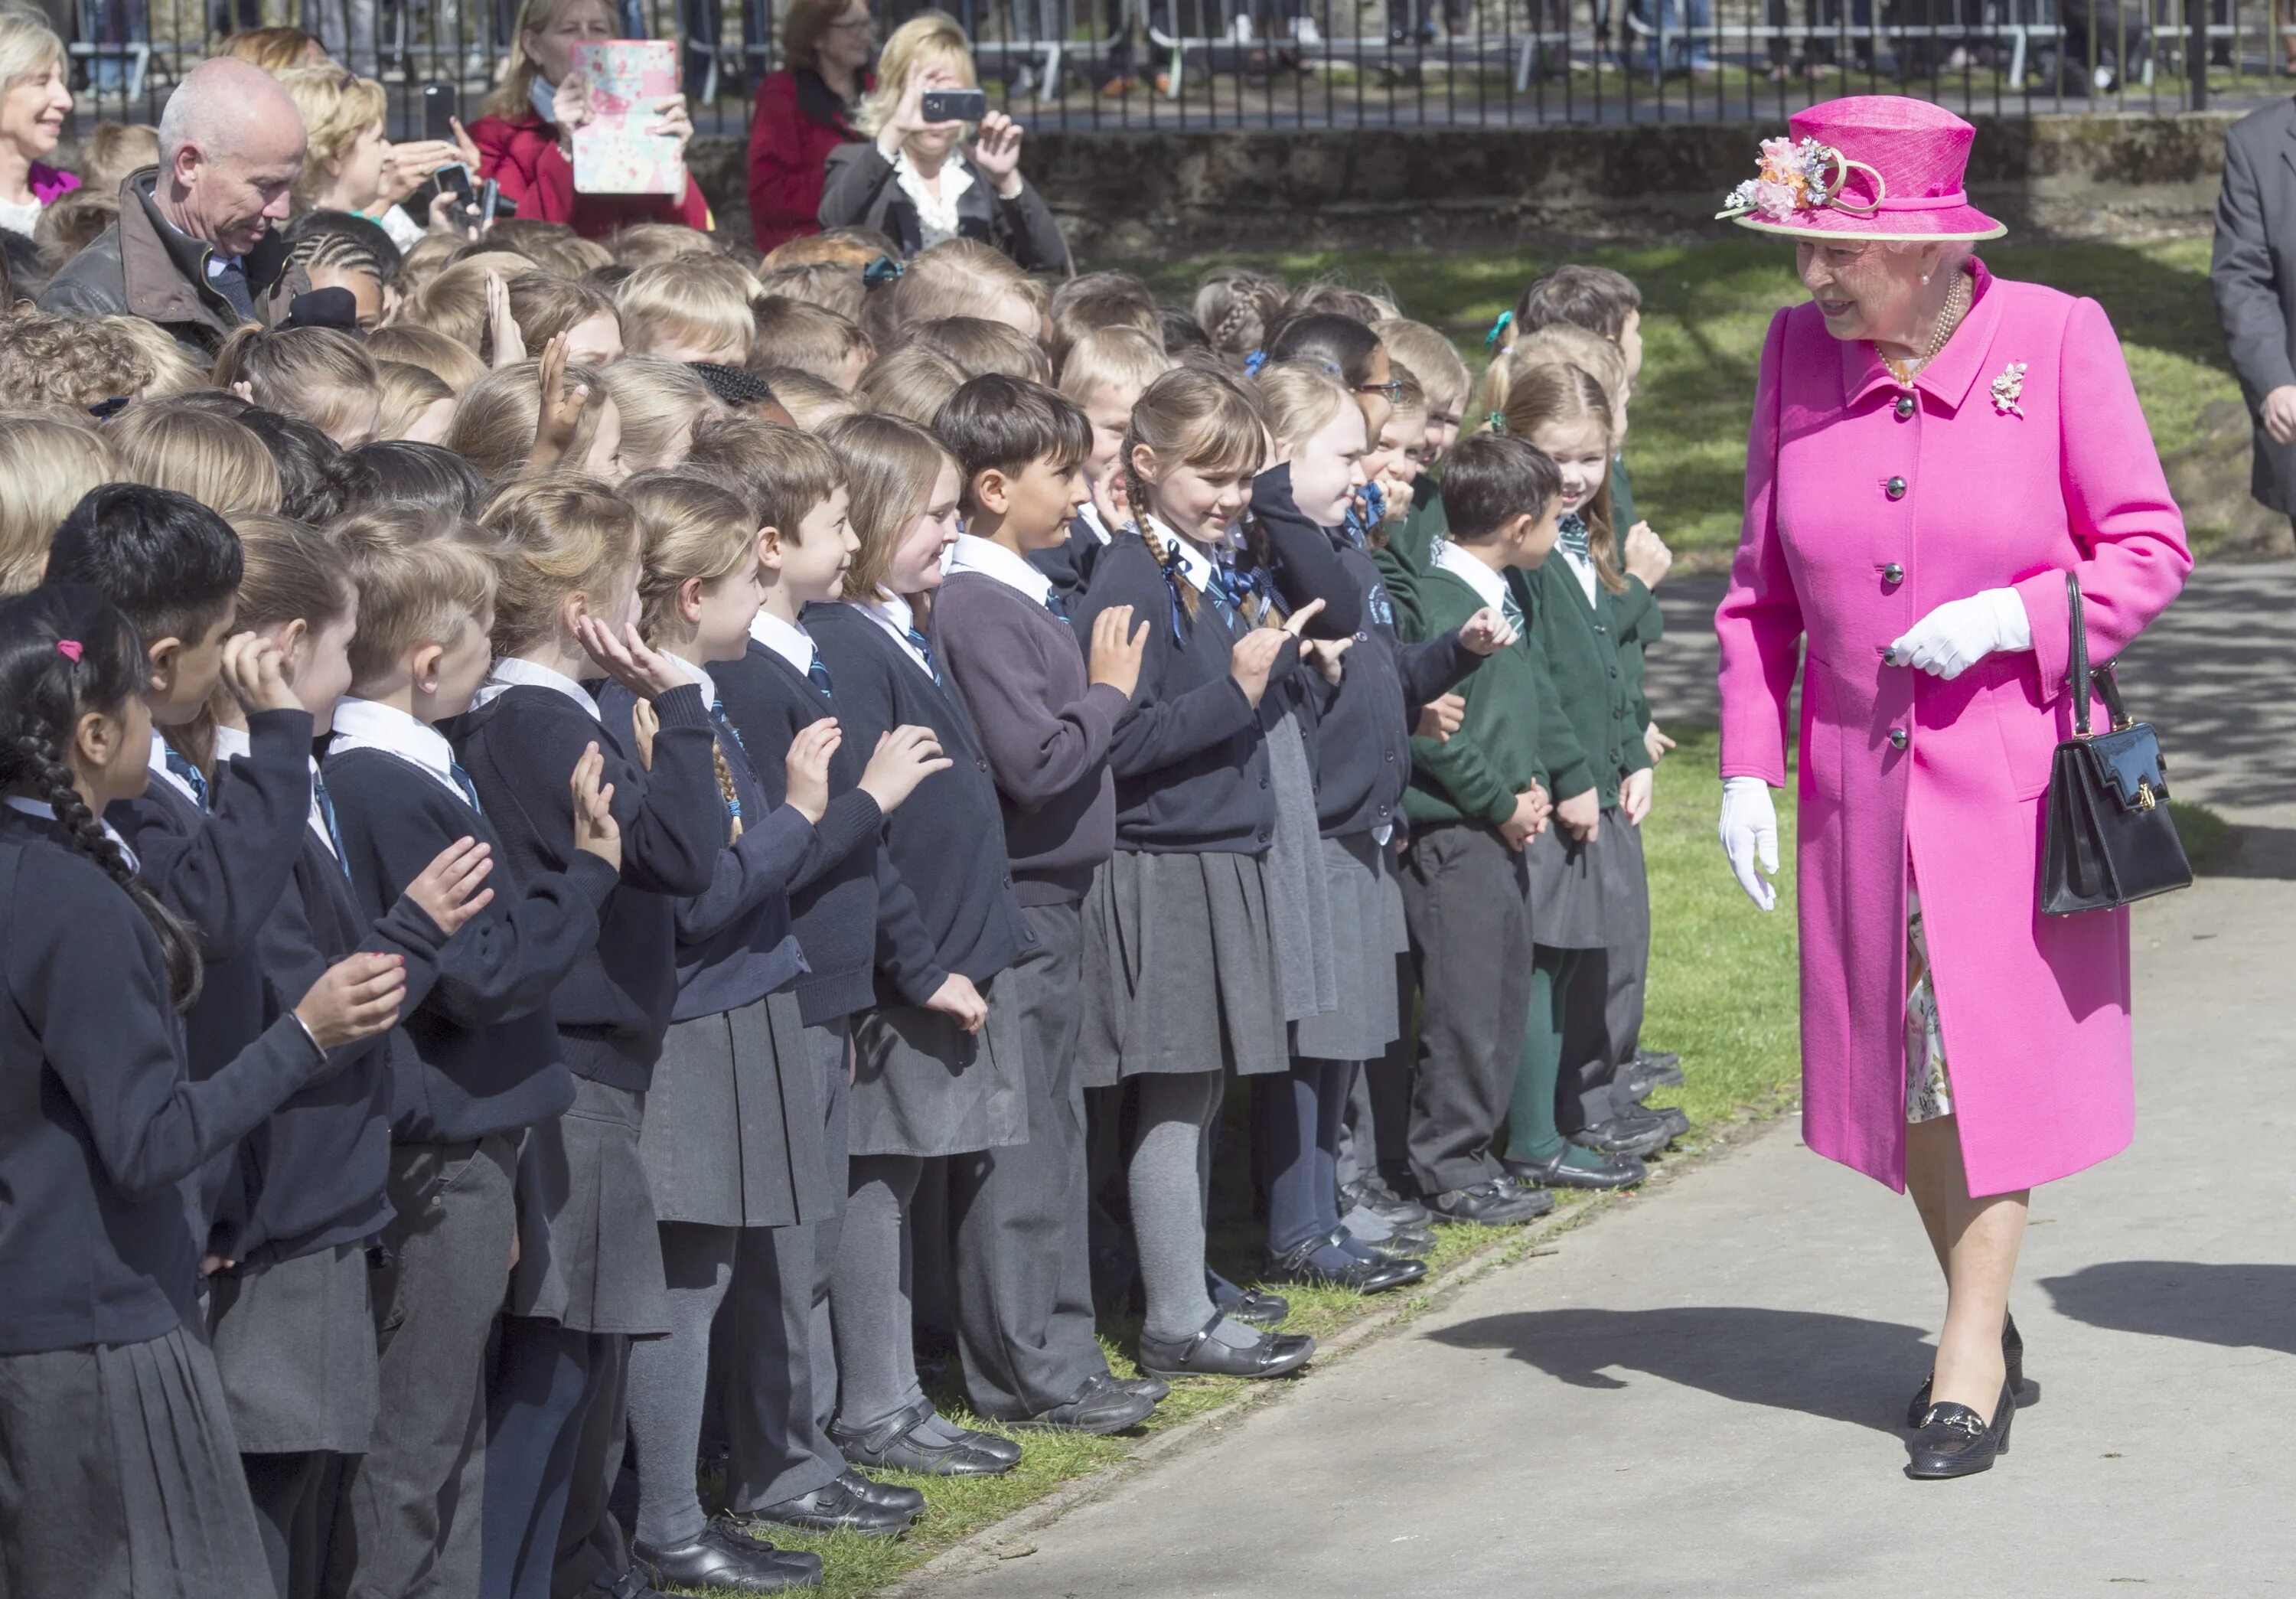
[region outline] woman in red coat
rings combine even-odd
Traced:
[[[575,192],[571,135],[590,116],[584,87],[571,70],[577,47],[620,37],[608,0],[523,0],[514,37],[511,70],[469,131],[480,152],[480,177],[497,180],[504,196],[516,201],[520,217],[570,224],[584,237],[602,237],[625,226],[647,222],[681,223],[705,231],[713,226],[706,200],[688,173],[679,194],[585,194]],[[660,118],[652,131],[676,138],[681,160],[693,129],[682,94],[660,100]]]
[[[827,157],[838,145],[864,138],[851,120],[852,107],[874,81],[865,70],[875,51],[875,29],[867,0],[792,0],[783,27],[783,46],[790,66],[766,78],[758,88],[748,152],[748,193],[756,245],[767,252],[792,238],[817,233]]]

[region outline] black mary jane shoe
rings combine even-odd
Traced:
[[[1212,1333],[1227,1313],[1217,1311],[1211,1320],[1187,1340],[1165,1341],[1143,1333],[1138,1347],[1139,1364],[1144,1371],[1161,1378],[1209,1375],[1258,1379],[1284,1376],[1309,1363],[1316,1348],[1312,1336],[1266,1332],[1252,1345],[1239,1349],[1214,1338]]]
[[[1010,1440],[963,1429],[955,1440],[945,1441],[921,1430],[937,1413],[930,1400],[920,1400],[868,1428],[855,1429],[833,1423],[829,1436],[851,1464],[871,1470],[898,1470],[923,1475],[974,1476],[1002,1474],[1019,1463],[1021,1449]]]
[[[656,1548],[640,1541],[632,1546],[634,1562],[649,1572],[656,1586],[685,1589],[709,1589],[741,1594],[769,1594],[819,1587],[823,1577],[820,1557],[806,1552],[776,1549],[746,1538],[734,1538],[712,1525],[692,1543],[672,1548]]]
[[[1283,1283],[1340,1288],[1366,1295],[1392,1290],[1421,1280],[1428,1270],[1423,1260],[1380,1253],[1373,1259],[1345,1254],[1343,1231],[1313,1238],[1290,1250],[1273,1256],[1263,1275],[1269,1281]],[[1341,1252],[1347,1263],[1337,1267],[1317,1265],[1314,1257],[1327,1250]]]
[[[1913,1442],[1906,1475],[1915,1480],[1941,1480],[1972,1475],[1990,1469],[1997,1456],[2007,1451],[2016,1404],[2012,1391],[2005,1381],[1989,1423],[1967,1406],[1948,1402],[1931,1406]]]
[[[1262,1329],[1273,1328],[1287,1319],[1291,1313],[1290,1301],[1280,1295],[1256,1288],[1241,1291],[1241,1298],[1224,1303],[1215,1300],[1217,1308],[1231,1319]]]
[[[2023,1374],[2024,1346],[2013,1323],[2013,1317],[2005,1314],[2002,1346],[2005,1357],[2008,1387],[2020,1402],[2029,1406],[2038,1398],[2038,1391],[2028,1394]],[[1932,1380],[1924,1381],[1909,1406],[1906,1414],[1906,1426],[1911,1430],[1919,1430],[1930,1407]]]
[[[1139,1426],[1153,1411],[1156,1402],[1104,1373],[1095,1375],[1069,1400],[1010,1423],[1021,1429],[1104,1436]]]

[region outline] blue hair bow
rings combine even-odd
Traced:
[[[1243,371],[1247,377],[1255,376],[1267,365],[1267,352],[1263,349],[1254,349],[1244,356]]]
[[[906,274],[906,265],[888,255],[882,254],[865,266],[863,272],[864,287],[874,289],[897,281]]]
[[[1490,328],[1484,341],[1487,348],[1495,347],[1514,320],[1514,314],[1511,309],[1500,314]]]

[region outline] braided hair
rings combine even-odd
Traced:
[[[1234,472],[1250,476],[1259,470],[1268,449],[1265,424],[1255,393],[1229,376],[1197,366],[1168,370],[1149,385],[1135,406],[1119,455],[1136,527],[1163,570],[1179,608],[1192,619],[1197,612],[1197,596],[1193,587],[1177,575],[1178,546],[1156,535],[1150,524],[1150,496],[1135,463],[1137,450],[1144,446],[1168,466],[1187,465],[1209,475]]]
[[[196,1001],[201,984],[201,957],[193,931],[150,893],[76,785],[70,754],[81,717],[98,711],[121,718],[144,684],[146,663],[141,639],[129,621],[94,587],[73,584],[45,585],[0,605],[0,787],[49,804],[71,848],[93,861],[133,899],[158,938],[174,1003],[180,1012]]]

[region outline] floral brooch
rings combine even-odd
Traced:
[[[1758,214],[1775,223],[1788,222],[1797,212],[1832,208],[1854,215],[1872,215],[1887,187],[1880,174],[1866,163],[1849,160],[1839,150],[1807,136],[1798,143],[1789,138],[1767,139],[1759,144],[1761,161],[1759,176],[1742,182],[1726,198],[1725,209],[1716,215],[1718,221]],[[1872,202],[1845,201],[1841,193],[1852,170],[1866,172],[1874,184],[1874,199]]]
[[[2021,397],[2022,383],[2028,365],[2022,362],[2012,362],[1991,381],[1990,391],[1992,401],[1998,414],[2024,417],[2019,403]]]

